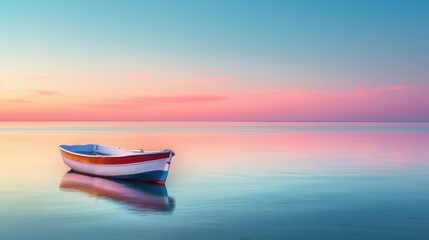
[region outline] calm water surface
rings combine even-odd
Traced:
[[[384,239],[429,239],[429,124],[379,123],[96,123],[52,123],[0,123],[0,239]],[[170,148],[176,152],[165,187],[141,183],[114,181],[71,173],[61,160],[58,144],[92,143],[150,150]]]

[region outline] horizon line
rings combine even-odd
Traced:
[[[0,120],[0,124],[2,122],[167,122],[203,122],[236,123],[429,123],[429,120],[419,121],[397,121],[393,120],[379,121],[352,121],[354,120],[346,121],[337,120],[319,121],[310,121],[306,120],[302,121],[235,121],[225,120],[221,121],[217,120]]]

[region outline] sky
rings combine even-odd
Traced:
[[[405,0],[311,0],[258,1],[230,0],[202,1],[154,1],[100,0],[48,1],[0,0],[0,121],[429,121],[429,1]]]

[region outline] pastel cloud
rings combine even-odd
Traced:
[[[81,78],[89,80],[96,79],[98,78],[98,75],[96,74],[85,74],[81,75]]]
[[[31,90],[31,91],[34,95],[41,96],[46,96],[59,95],[59,92],[55,91],[45,90],[36,89],[38,90]]]
[[[390,86],[372,87],[358,87],[344,90],[290,89],[272,89],[257,91],[242,96],[242,100],[234,106],[227,106],[233,108],[237,108],[241,106],[241,111],[237,113],[230,111],[230,117],[235,119],[242,118],[253,119],[257,121],[271,120],[276,121],[407,121],[420,121],[429,119],[429,110],[424,110],[429,108],[429,89],[398,85],[388,85]]]
[[[54,78],[53,76],[49,75],[30,75],[32,76],[28,76],[24,77],[24,79],[33,80],[49,80]]]
[[[181,85],[186,84],[190,84],[194,85],[196,84],[200,86],[204,85],[204,84],[208,86],[212,86],[213,83],[227,83],[231,82],[236,79],[235,78],[227,76],[223,76],[225,77],[215,77],[203,78],[199,78],[179,79],[175,79],[171,81],[175,83]]]
[[[385,94],[408,91],[415,88],[411,86],[401,85],[390,85],[392,86],[372,87],[373,88],[365,87],[357,87],[352,89],[344,90],[334,90],[312,89],[286,89],[288,88],[261,90],[268,93],[273,94],[278,94],[282,95],[286,97],[300,99],[350,99],[369,98],[373,98]]]
[[[5,98],[7,99],[0,100],[0,102],[2,105],[9,104],[21,104],[32,103],[33,101],[28,99],[22,98]]]
[[[378,96],[382,94],[386,94],[390,93],[401,92],[412,90],[415,88],[411,86],[401,85],[389,85],[391,86],[386,86],[370,88],[357,88],[352,92],[351,96],[360,97],[374,97]]]
[[[7,95],[6,95],[2,98],[0,98],[0,104],[3,105],[7,105],[12,106],[16,104],[24,104],[33,103],[37,102],[37,99],[56,95],[59,95],[60,93],[56,91],[37,89],[33,89],[35,90],[21,91],[6,91]]]
[[[208,95],[184,95],[162,96],[134,96],[120,99],[112,101],[112,100],[105,102],[98,103],[89,105],[90,106],[105,108],[134,108],[152,106],[162,106],[176,104],[196,104],[203,103],[221,101],[229,99],[225,96],[219,95]]]
[[[27,119],[32,120],[108,120],[187,121],[328,121],[429,121],[429,89],[422,87],[403,85],[389,85],[376,87],[354,87],[347,89],[263,89],[245,91],[241,90],[231,90],[227,96],[225,91],[214,94],[174,94],[138,96],[138,95],[104,99],[94,96],[84,100],[73,102],[61,101],[63,96],[58,96],[58,102],[48,101],[49,97],[43,96],[52,96],[56,93],[40,92],[37,96],[28,92],[24,95],[9,96],[0,102],[3,106],[1,120]],[[66,108],[71,104],[80,104],[83,108]],[[26,104],[30,101],[25,99],[30,99],[34,103]]]
[[[232,77],[217,77],[215,78],[207,78],[199,80],[201,82],[208,83],[212,83],[212,82],[216,83],[221,82],[228,82],[234,80],[234,78]]]
[[[414,86],[400,85],[391,85],[389,86],[379,87],[370,89],[371,91],[380,92],[398,91],[414,89],[416,88]]]

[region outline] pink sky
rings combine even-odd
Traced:
[[[405,85],[382,85],[374,87],[359,86],[339,89],[283,87],[278,88],[258,86],[254,87],[245,85],[242,80],[231,77],[212,77],[189,79],[160,78],[156,80],[150,79],[154,75],[145,71],[135,71],[119,75],[121,86],[116,82],[99,85],[103,76],[94,73],[79,75],[74,83],[62,84],[54,77],[47,74],[30,77],[20,77],[21,81],[14,82],[13,88],[20,90],[5,90],[0,97],[0,121],[53,121],[57,120],[132,121],[427,121],[429,117],[429,90],[417,86]],[[24,84],[30,81],[37,83]]]

